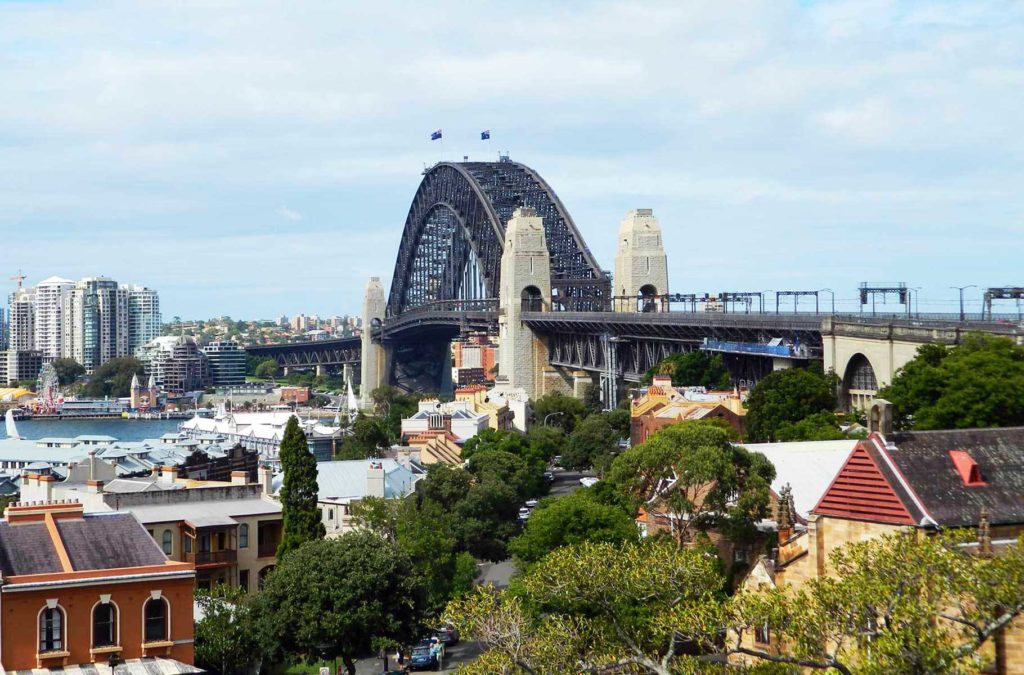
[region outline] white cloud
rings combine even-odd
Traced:
[[[286,220],[293,222],[301,221],[303,217],[301,213],[285,206],[282,206],[275,212],[280,216]]]

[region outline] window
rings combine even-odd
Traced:
[[[184,547],[185,553],[192,553],[193,549],[193,538],[188,536],[184,537]]]
[[[240,570],[239,575],[239,585],[241,589],[245,592],[249,592],[249,570]]]
[[[97,604],[93,610],[93,647],[103,647],[117,645],[117,610],[114,604],[108,602]]]
[[[328,520],[333,522],[334,518],[334,509],[328,509]]]
[[[145,633],[145,642],[158,642],[167,640],[167,604],[165,600],[161,598],[152,598],[146,602],[144,607]]]
[[[44,608],[40,614],[39,627],[39,652],[57,651],[61,651],[64,645],[63,640],[63,611],[59,608]]]
[[[172,538],[173,536],[171,530],[163,530],[162,539],[162,548],[164,553],[169,556],[172,554]]]
[[[241,524],[239,528],[238,540],[239,542],[239,548],[248,548],[249,532],[249,528],[248,524]]]

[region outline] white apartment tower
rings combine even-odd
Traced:
[[[30,351],[34,349],[35,303],[34,295],[31,289],[25,288],[20,288],[10,295],[9,304],[9,349],[15,351]]]
[[[63,311],[64,297],[76,285],[73,281],[54,276],[47,279],[36,285],[34,291],[35,316],[34,321],[34,339],[35,349],[40,351],[44,364],[62,356],[63,342]]]
[[[129,320],[127,288],[119,287],[116,281],[102,277],[80,279],[65,297],[63,304],[63,355],[76,360],[90,372],[109,359],[129,355]]]
[[[128,354],[135,354],[136,350],[161,335],[161,317],[158,293],[154,290],[143,286],[133,285],[126,285],[121,287],[127,291],[128,328]]]

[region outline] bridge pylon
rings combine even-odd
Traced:
[[[371,392],[380,386],[385,376],[386,356],[383,345],[372,342],[372,333],[374,328],[382,325],[385,316],[386,298],[383,286],[379,277],[371,277],[366,286],[363,309],[363,328],[361,338],[361,362],[360,407],[367,409],[373,407]]]
[[[543,383],[543,370],[547,363],[547,349],[543,342],[522,321],[523,311],[551,311],[551,280],[550,257],[546,241],[543,220],[532,207],[520,207],[515,210],[506,227],[500,271],[499,304],[499,380],[513,387],[522,388],[531,399],[542,395]]]
[[[615,259],[613,283],[614,309],[619,312],[656,311],[667,311],[667,302],[663,298],[669,294],[668,284],[667,257],[663,245],[661,228],[651,209],[636,209],[628,212],[620,225],[617,252]]]

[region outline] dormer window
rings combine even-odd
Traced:
[[[949,453],[953,463],[965,486],[971,487],[976,486],[982,486],[986,484],[979,467],[977,463],[966,450],[951,450]]]

